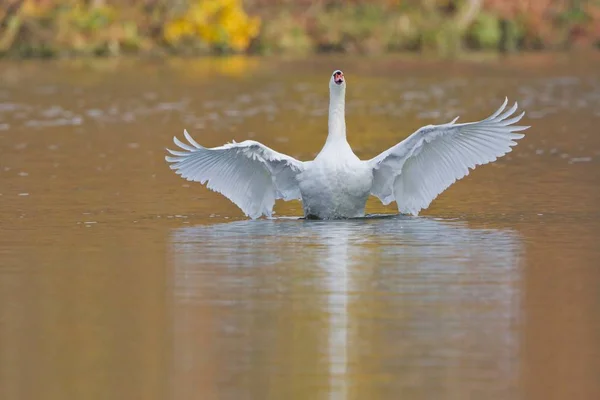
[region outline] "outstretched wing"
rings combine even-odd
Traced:
[[[460,124],[456,124],[458,117],[449,123],[441,125],[429,125],[421,128],[401,142],[367,162],[373,168],[374,182],[371,193],[376,196],[386,205],[395,200],[401,213],[417,215],[420,210],[427,208],[435,198],[457,180],[461,179],[477,166],[491,162],[511,151],[517,140],[525,136],[514,132],[523,131],[530,127],[513,125],[521,120],[524,113],[513,116],[517,108],[517,102],[506,112],[507,98],[502,106],[493,114],[482,121]]]
[[[222,194],[232,201],[248,216],[255,219],[262,215],[271,216],[274,203],[276,199],[290,200],[295,199],[300,199],[300,193],[296,178],[297,174],[305,169],[304,163],[286,155],[277,152],[255,141],[248,140],[240,143],[231,143],[213,148],[206,148],[198,144],[185,130],[184,135],[190,144],[183,143],[174,136],[174,143],[184,151],[166,150],[173,156],[165,156],[166,161],[171,163],[170,168],[187,180],[206,183],[208,188]]]

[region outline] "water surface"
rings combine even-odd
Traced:
[[[533,55],[506,59],[451,62],[399,59],[314,58],[302,61],[252,58],[146,61],[123,60],[0,63],[0,399],[275,399],[288,398],[600,399],[600,101],[599,55],[557,56]],[[373,157],[423,125],[448,122],[459,114],[462,122],[482,118],[497,108],[506,96],[519,101],[532,128],[512,153],[495,163],[481,167],[441,195],[420,217],[392,216],[330,222],[302,221],[300,202],[277,203],[275,220],[248,221],[227,199],[174,175],[164,161],[164,148],[185,128],[206,147],[250,138],[305,161],[315,156],[325,141],[329,73],[339,67],[347,76],[347,120],[349,140],[359,157]],[[394,214],[395,208],[370,199],[368,213]]]

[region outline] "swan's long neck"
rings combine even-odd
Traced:
[[[326,144],[339,141],[346,142],[345,108],[345,89],[337,90],[334,89],[330,91],[329,117],[328,126],[328,135]]]

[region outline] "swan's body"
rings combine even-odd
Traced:
[[[184,130],[184,134],[190,145],[183,143],[175,137],[174,142],[185,151],[168,151],[173,155],[165,157],[176,173],[189,180],[207,184],[207,188],[220,192],[240,207],[248,217],[257,218],[262,215],[271,216],[275,199],[302,200],[305,218],[336,219],[363,216],[368,195],[375,195],[385,204],[396,201],[399,212],[416,215],[452,183],[468,174],[475,166],[491,162],[509,152],[523,135],[516,133],[529,127],[513,125],[521,119],[524,113],[513,117],[518,104],[505,111],[507,100],[493,115],[479,122],[456,124],[457,118],[448,124],[424,126],[406,139],[372,159],[363,161],[354,154],[346,139],[345,114],[345,81],[341,71],[335,71],[330,81],[329,131],[325,146],[313,161],[302,162],[273,150],[255,141],[228,144],[214,148],[203,148]]]
[[[373,181],[373,173],[371,168],[354,154],[348,145],[347,148],[340,148],[336,149],[332,147],[324,149],[315,160],[310,163],[309,167],[298,175],[298,180],[305,216],[310,218],[331,219],[358,217],[363,216],[366,202],[369,196]]]

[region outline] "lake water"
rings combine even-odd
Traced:
[[[600,399],[600,53],[596,54],[537,55],[451,62],[396,58],[208,59],[1,62],[0,74],[0,396],[3,400],[92,399]],[[250,221],[227,199],[176,176],[164,162],[165,148],[185,128],[206,147],[251,138],[300,159],[312,159],[326,138],[329,75],[339,67],[347,77],[347,120],[349,141],[359,156],[369,158],[393,145],[421,126],[448,122],[459,114],[462,122],[487,117],[507,96],[527,111],[528,134],[507,157],[478,169],[443,193],[420,217],[394,216],[395,208],[370,199],[367,212],[391,216],[328,222],[297,220],[303,210],[298,202],[276,204],[277,219]]]

